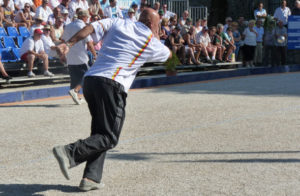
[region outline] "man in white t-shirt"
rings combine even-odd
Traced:
[[[125,109],[127,93],[140,67],[147,62],[165,62],[171,55],[170,50],[160,42],[158,33],[159,31],[159,14],[152,9],[145,9],[142,13],[138,22],[133,22],[128,19],[106,19],[94,22],[80,31],[68,41],[64,44],[60,44],[61,53],[65,54],[76,42],[85,38],[91,34],[93,39],[96,43],[103,39],[103,45],[94,64],[85,75],[83,91],[92,116],[91,136],[86,139],[67,145],[54,147],[53,152],[58,162],[64,176],[69,180],[68,169],[76,166],[86,161],[86,166],[83,177],[79,186],[80,190],[87,191],[97,189],[101,180],[106,151],[113,148],[117,145],[121,131],[125,116]]]
[[[67,62],[71,80],[70,85],[70,89],[69,93],[76,105],[80,105],[84,100],[79,98],[79,92],[82,87],[82,80],[85,73],[88,69],[88,63],[89,59],[87,51],[87,47],[91,52],[96,59],[96,51],[95,53],[93,42],[90,36],[81,41],[75,44],[70,50],[66,57]],[[62,36],[62,40],[67,41],[80,30],[86,26],[86,23],[89,17],[89,14],[87,10],[78,12],[78,19],[65,26],[64,32]]]
[[[164,3],[163,8],[164,13],[163,18],[167,18],[170,19],[170,18],[175,16],[176,14],[172,12],[168,11],[168,7],[166,3],[165,5]]]
[[[199,32],[196,37],[196,43],[202,45],[202,51],[206,57],[206,59],[208,62],[209,63],[213,63],[216,59],[215,60],[217,49],[217,47],[216,47],[211,44],[211,40],[209,34],[208,35],[208,30],[209,30],[207,26],[204,26],[202,30],[202,32]],[[211,54],[211,59],[210,57]]]
[[[42,3],[42,5],[37,8],[36,11],[36,15],[41,17],[45,23],[47,22],[50,15],[53,14],[53,13],[50,7],[48,6],[49,2],[48,0],[43,0]]]
[[[254,16],[256,21],[257,20],[259,19],[264,23],[266,16],[267,18],[267,13],[265,9],[263,8],[263,4],[264,3],[260,2],[257,9],[254,11]]]
[[[50,35],[50,31],[51,29],[50,25],[45,25],[43,28],[43,33],[44,33],[41,38],[42,42],[43,40],[44,49],[46,53],[48,56],[49,57],[59,58],[58,57],[56,50],[57,48]]]
[[[123,18],[123,15],[121,10],[117,5],[117,0],[109,0],[109,4],[111,4],[105,8],[104,9],[104,17],[107,18]]]
[[[274,19],[277,21],[283,21],[283,24],[286,26],[288,22],[288,18],[291,14],[291,12],[289,8],[288,6],[287,8],[287,2],[286,0],[282,0],[281,3],[281,7],[278,7],[275,11],[274,15]]]
[[[44,69],[44,76],[49,76],[51,77],[55,75],[49,71],[48,70],[48,55],[45,53],[44,48],[43,41],[42,43],[41,37],[43,33],[40,29],[36,29],[35,28],[33,37],[30,37],[25,40],[21,48],[20,47],[20,52],[21,60],[22,60],[28,63],[28,67],[29,71],[28,73],[28,77],[34,77],[35,75],[32,71],[35,59],[40,59],[43,61]]]

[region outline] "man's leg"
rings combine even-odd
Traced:
[[[41,54],[41,57],[40,58],[43,62],[44,72],[44,76],[49,76],[51,77],[55,75],[49,71],[48,70],[49,64],[48,55],[44,52],[39,53]]]
[[[28,77],[34,77],[35,75],[32,71],[33,69],[35,57],[33,54],[28,54],[27,56],[28,68],[29,72],[28,73]]]

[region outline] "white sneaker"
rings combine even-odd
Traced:
[[[34,77],[35,77],[35,74],[31,71],[29,71],[27,75],[29,78]]]
[[[78,99],[80,100],[80,104],[82,104],[86,103],[85,99],[83,98]]]
[[[55,75],[53,73],[47,70],[44,72],[44,76],[54,77],[53,76]]]
[[[74,89],[71,89],[69,92],[69,94],[72,98],[75,103],[75,104],[80,105],[81,103],[80,99],[78,98],[78,94],[76,93]]]

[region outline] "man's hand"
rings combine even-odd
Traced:
[[[65,61],[66,57],[66,55],[69,51],[69,47],[64,43],[60,44],[59,44],[56,49],[56,51],[62,61]]]

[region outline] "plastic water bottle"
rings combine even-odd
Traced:
[[[231,62],[236,62],[235,57],[235,53],[232,53],[231,56]]]

